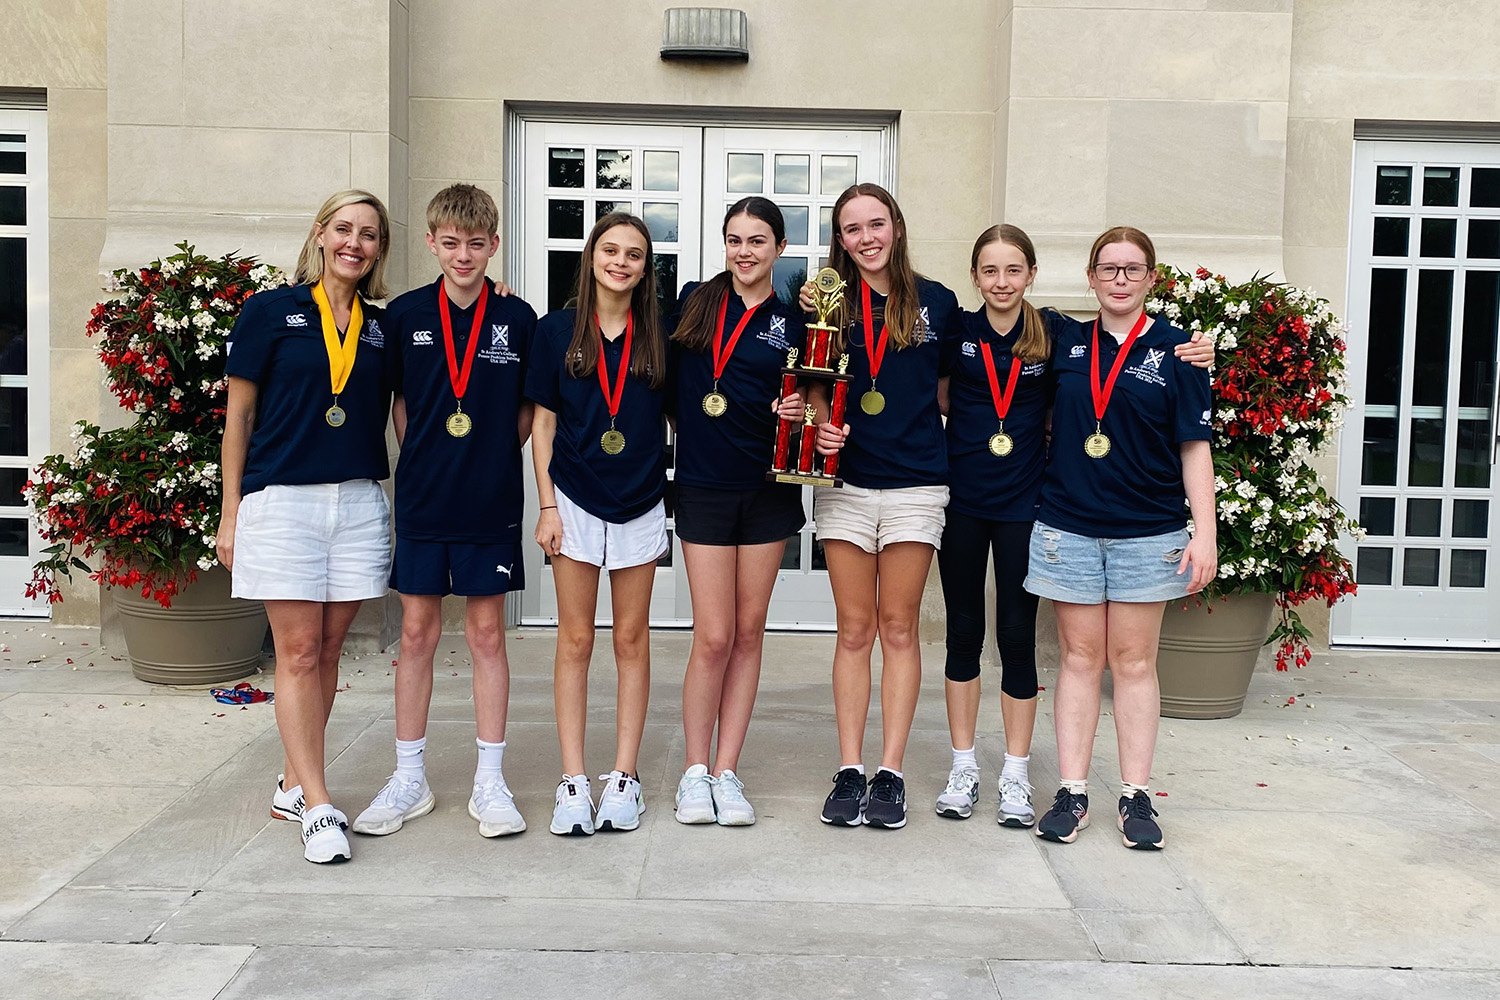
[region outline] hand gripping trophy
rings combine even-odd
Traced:
[[[836,371],[830,364],[831,344],[840,327],[830,323],[830,317],[837,315],[842,319],[844,282],[834,268],[822,268],[812,283],[812,298],[817,320],[806,327],[806,353],[800,366],[796,347],[789,351],[786,365],[782,370],[782,399],[795,392],[799,382],[821,381],[831,386],[828,422],[837,428],[843,425],[851,375],[847,374],[849,358],[847,353],[840,355]],[[805,408],[795,456],[792,447],[792,427],[799,421],[784,419],[779,421],[772,469],[766,474],[769,480],[816,486],[841,486],[843,481],[837,478],[838,455],[818,456],[816,449],[816,408],[810,405]]]

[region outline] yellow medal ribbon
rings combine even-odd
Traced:
[[[325,346],[329,359],[332,390],[335,397],[340,394],[353,370],[363,318],[359,295],[355,295],[352,303],[348,331],[341,344],[328,297],[320,280],[312,289],[312,295],[319,309]]]

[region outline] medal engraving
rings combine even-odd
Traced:
[[[448,417],[445,424],[447,432],[453,437],[460,438],[469,434],[472,428],[472,422],[471,417],[459,410]]]
[[[609,455],[618,455],[624,450],[626,441],[623,434],[616,429],[612,428],[603,434],[600,440],[602,450]]]
[[[1111,443],[1108,437],[1100,431],[1087,437],[1084,446],[1084,451],[1090,458],[1100,459],[1106,456],[1111,450]]]
[[[721,416],[727,411],[728,405],[727,398],[721,393],[715,391],[706,395],[702,402],[702,407],[705,413],[713,418]]]
[[[1014,443],[1012,437],[1003,431],[999,431],[991,436],[988,444],[990,452],[999,458],[1007,456],[1013,451]]]
[[[346,421],[346,412],[336,404],[328,408],[325,414],[325,419],[329,426],[337,428],[342,426]]]
[[[875,415],[881,413],[885,407],[885,398],[882,393],[872,388],[862,395],[860,401],[861,410],[870,415]]]

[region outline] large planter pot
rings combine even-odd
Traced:
[[[1170,602],[1165,610],[1158,657],[1158,674],[1161,690],[1161,716],[1184,719],[1213,719],[1233,717],[1241,713],[1258,656],[1266,641],[1275,607],[1274,594],[1232,594],[1223,599],[1198,603],[1192,600]]]
[[[130,587],[112,590],[134,676],[148,682],[178,685],[218,684],[242,678],[256,670],[268,625],[263,604],[230,597],[230,572],[217,565],[186,586],[173,598],[171,608],[165,608],[153,599],[144,599]]]

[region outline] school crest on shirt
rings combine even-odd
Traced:
[[[931,324],[928,307],[923,306],[919,308],[920,325],[923,332],[922,343],[937,342],[938,336]]]
[[[493,324],[491,331],[491,345],[494,346],[508,348],[508,324]]]
[[[1141,362],[1126,369],[1126,372],[1139,380],[1158,386],[1165,386],[1166,382],[1160,371],[1161,366],[1165,358],[1165,350],[1152,349],[1148,348],[1145,356]]]
[[[519,361],[519,355],[510,349],[509,342],[509,324],[491,324],[489,344],[477,354],[492,364],[507,364]]]
[[[1165,350],[1151,349],[1148,348],[1147,355],[1144,363],[1146,367],[1151,368],[1158,371],[1165,356]]]
[[[377,320],[371,319],[365,323],[359,339],[375,348],[383,348],[384,344],[383,332]]]
[[[767,330],[758,334],[756,338],[779,352],[786,352],[790,347],[786,338],[786,317],[779,315],[771,315]]]

